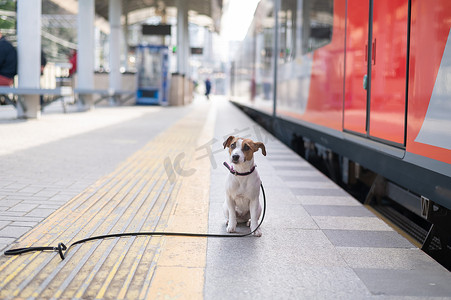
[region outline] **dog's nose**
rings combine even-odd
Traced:
[[[235,155],[232,156],[232,160],[233,162],[237,162],[239,160],[240,156],[235,154]]]

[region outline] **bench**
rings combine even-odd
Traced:
[[[107,99],[111,99],[113,105],[119,104],[123,104],[135,96],[136,91],[126,90],[104,89],[96,89],[76,88],[73,93],[79,97],[77,97],[84,105],[86,101],[85,96],[88,95],[93,95],[95,94],[101,96],[93,102],[97,104],[102,101]]]
[[[67,86],[59,87],[52,89],[32,88],[12,87],[0,86],[0,94],[5,103],[13,105],[18,111],[19,116],[26,112],[27,108],[24,102],[21,98],[21,96],[32,95],[41,95],[54,96],[48,101],[44,102],[42,106],[44,107],[57,100],[62,100],[63,110],[66,113],[66,104],[63,97],[72,96],[72,88]],[[12,93],[12,97],[8,96]],[[18,96],[17,98],[14,96]]]

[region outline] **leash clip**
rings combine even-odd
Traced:
[[[59,243],[57,247],[53,247],[57,249],[54,251],[58,251],[59,254],[62,260],[66,259],[65,258],[64,253],[63,251],[67,249],[66,245],[61,242],[62,243]]]

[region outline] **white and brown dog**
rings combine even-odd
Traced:
[[[226,218],[227,232],[232,233],[236,231],[237,223],[245,222],[249,225],[249,220],[251,232],[255,230],[258,226],[258,221],[260,217],[262,210],[259,199],[261,180],[255,167],[253,154],[261,148],[263,156],[266,156],[266,150],[264,144],[260,142],[255,142],[251,140],[232,136],[229,136],[223,144],[224,148],[228,147],[230,161],[230,165],[224,164],[229,168],[230,172],[227,177],[226,182],[226,199],[223,206],[224,213]],[[254,233],[255,236],[261,236],[262,234],[259,227]]]

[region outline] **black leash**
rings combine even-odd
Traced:
[[[47,251],[58,252],[62,260],[64,260],[68,252],[73,246],[87,242],[95,240],[119,237],[144,236],[174,236],[197,237],[213,237],[220,238],[227,237],[225,238],[236,237],[245,237],[251,235],[256,231],[257,231],[263,222],[265,216],[266,208],[266,198],[264,189],[262,183],[260,186],[262,191],[264,204],[263,207],[263,212],[261,220],[257,227],[249,233],[245,234],[219,234],[197,233],[189,233],[167,232],[143,232],[121,233],[95,236],[79,240],[74,242],[67,247],[64,243],[60,242],[57,247],[30,247],[13,249],[5,251],[4,254],[8,256],[18,255],[30,252],[43,251]],[[227,167],[226,163],[223,164]]]

